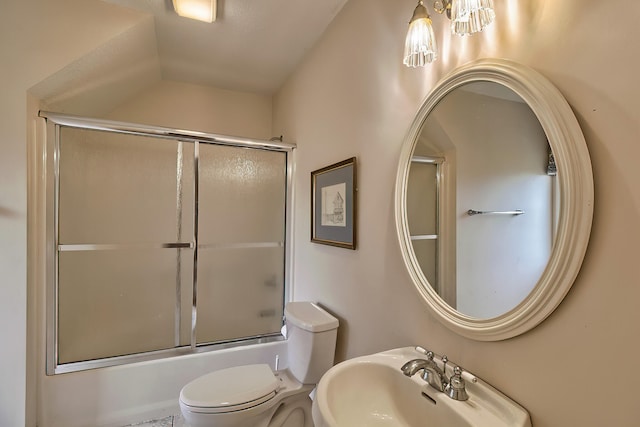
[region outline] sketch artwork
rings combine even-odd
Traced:
[[[356,210],[357,206],[356,187],[356,158],[353,157],[311,172],[311,186],[312,190],[311,205],[311,241],[317,243],[340,247],[355,250],[356,246]]]
[[[346,214],[345,216],[346,201],[344,197],[346,193],[346,183],[341,183],[321,188],[321,226],[331,226],[346,227]]]

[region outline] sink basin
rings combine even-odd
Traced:
[[[382,426],[413,427],[436,426],[459,427],[531,427],[530,417],[525,409],[486,383],[467,372],[463,373],[469,398],[465,401],[456,401],[428,385],[419,374],[407,378],[399,368],[407,361],[417,358],[425,358],[425,354],[410,346],[349,360],[332,367],[323,377],[318,384],[313,405],[313,419],[316,427],[371,427]]]

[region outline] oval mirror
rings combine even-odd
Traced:
[[[396,225],[403,258],[413,282],[429,308],[446,326],[464,336],[485,341],[506,339],[523,333],[540,323],[555,309],[569,290],[581,266],[589,239],[593,212],[593,182],[590,158],[579,124],[564,97],[548,80],[534,70],[511,61],[486,59],[474,62],[455,70],[435,86],[419,110],[402,147],[396,186]]]

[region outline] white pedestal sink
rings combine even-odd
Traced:
[[[436,426],[459,427],[531,427],[530,417],[525,409],[486,383],[467,372],[463,373],[469,400],[457,401],[430,386],[417,374],[411,377],[405,376],[400,369],[408,360],[426,357],[411,346],[348,360],[333,367],[324,375],[318,385],[313,405],[313,419],[316,427],[413,427]],[[447,375],[452,373],[447,368]]]

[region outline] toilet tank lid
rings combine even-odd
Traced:
[[[313,302],[301,302],[289,302],[285,307],[285,317],[287,322],[307,331],[314,332],[321,332],[336,329],[339,325],[338,319],[333,316]]]

